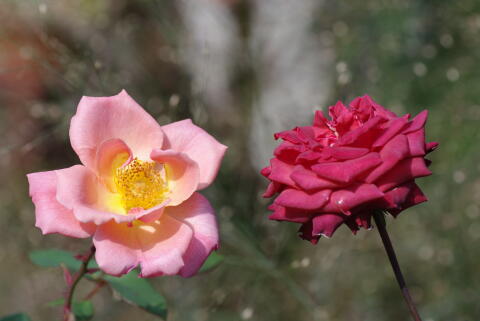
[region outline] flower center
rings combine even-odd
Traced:
[[[139,208],[144,209],[148,209],[157,205],[163,201],[168,191],[167,182],[163,166],[154,162],[146,162],[135,158],[126,166],[117,168],[113,179],[116,188],[116,192],[120,195],[120,200],[123,207],[128,211]]]

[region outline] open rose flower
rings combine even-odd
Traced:
[[[226,148],[207,133],[187,120],[176,122],[162,127],[125,92],[111,97],[83,97],[79,103],[76,115],[71,119],[70,138],[73,149],[78,155],[82,164],[58,170],[28,174],[31,196],[36,208],[36,225],[44,234],[57,233],[78,238],[92,237],[96,250],[96,260],[102,270],[111,275],[123,275],[140,264],[142,277],[179,274],[185,277],[195,274],[208,256],[218,245],[218,233],[214,211],[207,200],[196,191],[206,188],[215,178]]]
[[[432,174],[427,167],[429,161],[423,157],[435,148],[437,143],[425,143],[424,127],[427,117],[427,111],[423,111],[411,120],[408,114],[400,118],[376,103],[368,96],[355,98],[348,108],[340,102],[329,108],[330,121],[320,111],[316,111],[313,126],[299,127],[275,134],[276,139],[280,138],[284,141],[275,149],[270,165],[262,170],[262,174],[271,181],[263,197],[270,197],[279,194],[269,208],[273,212],[269,219],[301,223],[300,236],[315,244],[322,235],[330,237],[341,224],[345,223],[355,234],[359,227],[371,228],[371,215],[377,210],[385,210],[395,216],[405,209],[427,200],[415,182],[416,178]]]

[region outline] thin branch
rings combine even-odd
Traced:
[[[386,226],[385,220],[383,212],[375,212],[373,216],[378,230],[392,267],[397,281],[402,292],[402,294],[406,302],[413,320],[418,321],[422,321],[418,313],[414,303],[411,297],[407,286],[400,268],[396,255],[387,231]]]
[[[68,290],[64,306],[64,314],[63,321],[71,321],[71,313],[72,309],[71,307],[73,299],[74,292],[79,282],[82,278],[88,271],[88,264],[92,258],[95,253],[95,248],[92,244],[90,251],[82,260],[82,264],[79,271],[77,273]]]

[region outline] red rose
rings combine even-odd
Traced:
[[[410,114],[400,117],[376,103],[368,96],[355,98],[348,108],[340,102],[329,108],[330,121],[320,111],[316,112],[313,126],[298,127],[275,134],[276,139],[281,138],[283,141],[275,150],[269,166],[263,169],[261,173],[271,181],[263,197],[270,197],[279,194],[269,208],[272,212],[270,219],[282,221],[288,221],[302,224],[299,231],[301,237],[315,244],[322,235],[330,237],[343,222],[355,233],[360,227],[371,228],[371,215],[376,210],[385,210],[395,216],[405,209],[428,200],[415,183],[416,178],[430,175],[429,162],[424,156],[438,146],[437,142],[425,143],[424,127],[427,117],[427,111],[423,111],[410,121]]]

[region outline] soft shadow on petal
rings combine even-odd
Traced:
[[[227,147],[219,142],[209,134],[198,126],[194,125],[190,119],[179,121],[161,127],[167,137],[165,148],[172,149],[179,152],[185,153],[191,159],[197,163],[199,167],[200,173],[199,189],[205,188],[212,183],[216,176]]]
[[[42,172],[32,173],[27,175],[30,187],[30,195],[35,205],[36,227],[40,228],[43,234],[58,233],[71,237],[86,238],[90,236],[94,233],[96,226],[90,223],[87,224],[79,222],[74,216],[72,211],[66,208],[58,202],[56,198],[57,186],[57,177],[55,171]]]
[[[406,182],[410,181],[416,178],[427,176],[433,173],[426,167],[425,160],[421,157],[412,157],[414,158],[409,158],[402,161],[396,166],[391,170],[384,175],[379,178],[375,183],[381,191],[387,191]]]
[[[331,190],[322,190],[315,193],[309,194],[303,191],[294,189],[286,189],[280,193],[280,195],[274,200],[275,204],[282,206],[299,209],[310,210],[317,210],[321,208],[328,202]]]
[[[94,244],[96,248],[96,259],[101,269],[109,274],[116,275],[120,275],[128,272],[139,264],[141,265],[141,277],[148,277],[178,274],[180,270],[184,265],[183,256],[187,249],[191,241],[193,233],[192,229],[186,224],[165,215],[159,220],[151,223],[127,224],[117,224],[110,222],[99,227],[94,237]]]
[[[170,191],[169,197],[170,201],[168,206],[175,206],[186,200],[198,189],[199,183],[199,168],[196,162],[190,159],[186,154],[172,150],[168,150],[154,149],[150,154],[151,159],[165,166],[167,179]]]
[[[113,184],[112,179],[115,174],[115,170],[125,164],[131,161],[133,156],[130,148],[126,145],[124,141],[120,139],[109,139],[101,144],[97,150],[96,161],[96,166],[95,168],[98,175],[104,184],[106,184],[113,191]]]
[[[158,148],[162,147],[164,135],[160,126],[154,119],[123,90],[118,95],[109,97],[88,97],[84,96],[79,103],[75,116],[72,118],[70,128],[70,139],[73,148],[80,158],[83,164],[93,169],[95,168],[95,161],[97,150],[104,141],[111,139],[121,139],[130,147],[135,157],[137,157],[143,160],[147,160],[150,152],[154,148]]]
[[[193,231],[193,238],[187,250],[183,256],[185,266],[180,270],[180,274],[184,277],[189,277],[196,274],[212,251],[218,248],[219,237],[216,219],[214,211],[207,199],[198,193],[194,193],[189,199],[180,205],[175,207],[168,207],[164,213],[190,226]]]

